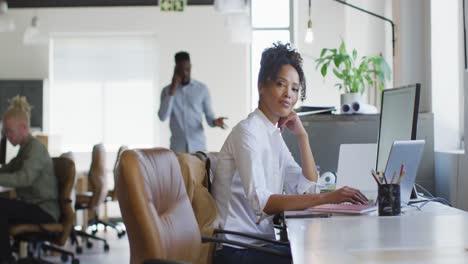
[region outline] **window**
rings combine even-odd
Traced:
[[[463,122],[464,116],[462,75],[460,73],[464,65],[463,42],[462,37],[459,33],[460,29],[461,2],[455,1],[442,2],[433,0],[431,4],[431,67],[432,89],[432,107],[434,114],[434,146],[436,150],[449,150],[458,149],[462,147],[460,142],[463,134]]]
[[[292,24],[291,15],[292,4],[290,0],[276,0],[273,4],[271,0],[252,0],[251,2],[253,37],[252,36],[251,55],[251,88],[251,110],[255,109],[258,105],[258,97],[257,84],[260,65],[261,54],[265,48],[270,47],[274,43],[280,41],[283,43],[287,43],[291,41]]]
[[[108,151],[116,151],[120,145],[127,145],[133,147],[143,147],[154,146],[155,130],[155,98],[154,83],[156,68],[156,47],[154,38],[150,36],[81,36],[77,37],[57,37],[52,40],[51,66],[50,111],[50,134],[60,135],[62,151],[90,151],[93,145],[101,142],[105,144]]]

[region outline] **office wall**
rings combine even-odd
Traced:
[[[393,16],[397,26],[397,36],[395,63],[395,86],[399,86],[414,83],[421,83],[420,112],[432,112],[431,99],[431,66],[430,18],[430,1],[422,0],[413,0],[409,1],[403,0],[395,0],[393,3]]]
[[[296,10],[294,19],[296,32],[295,40],[296,44],[304,58],[304,69],[308,87],[308,96],[304,104],[309,105],[334,105],[338,107],[340,103],[340,92],[333,84],[340,82],[333,74],[329,74],[325,79],[321,76],[320,72],[315,69],[315,59],[319,57],[322,48],[336,48],[340,43],[341,39],[345,40],[348,50],[357,49],[359,56],[382,54],[390,65],[392,65],[391,44],[391,28],[388,23],[357,10],[331,0],[313,0],[311,9],[314,35],[314,40],[312,44],[305,43],[304,40],[308,18],[307,13],[308,5],[308,1],[294,1],[296,6]],[[348,1],[348,2],[375,13],[391,18],[391,0],[359,1]],[[368,98],[375,101],[375,95],[371,94]],[[387,87],[392,86],[391,81]]]
[[[296,13],[294,18],[296,31],[295,40],[296,46],[302,54],[304,61],[304,71],[307,83],[307,97],[303,105],[339,105],[339,90],[333,87],[334,84],[337,80],[330,74],[325,83],[319,71],[315,71],[315,59],[319,57],[322,48],[329,47],[334,47],[340,44],[340,37],[344,35],[345,29],[344,10],[342,6],[331,1],[327,0],[312,1],[311,12],[314,36],[314,41],[310,45],[304,42],[305,35],[308,18],[307,9],[308,11],[308,1],[294,1],[296,5]]]
[[[60,34],[136,34],[140,33],[149,34],[154,34],[158,40],[159,54],[156,92],[158,96],[155,101],[159,108],[159,94],[162,87],[170,82],[173,71],[173,54],[180,50],[188,50],[191,54],[193,68],[192,77],[208,84],[212,98],[213,109],[217,115],[229,117],[228,124],[232,126],[245,117],[249,109],[250,72],[247,66],[249,59],[249,45],[235,44],[230,42],[228,33],[225,29],[223,17],[215,11],[212,6],[188,6],[185,12],[181,13],[160,12],[157,7],[77,8],[25,9],[10,9],[9,12],[15,21],[17,29],[11,33],[0,33],[0,78],[35,79],[42,79],[49,78],[49,50],[47,46],[23,46],[22,41],[22,34],[36,12],[40,20],[40,30],[51,35]],[[209,128],[205,124],[209,150],[219,150],[230,130],[222,130],[218,128]],[[157,128],[156,143],[161,146],[169,146],[169,135],[168,122],[163,123],[156,121]]]

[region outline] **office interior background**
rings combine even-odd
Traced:
[[[184,50],[190,53],[193,66],[192,77],[207,84],[211,95],[213,109],[217,116],[227,116],[230,129],[256,107],[256,78],[261,51],[275,41],[292,42],[303,55],[308,89],[307,100],[298,104],[318,106],[339,106],[340,91],[334,87],[335,80],[329,76],[324,80],[316,69],[314,61],[320,54],[322,48],[337,47],[342,38],[350,49],[356,48],[361,55],[382,54],[392,68],[392,80],[386,84],[386,89],[414,83],[421,83],[420,113],[433,113],[434,145],[434,177],[440,177],[449,198],[456,207],[468,210],[468,199],[462,192],[468,185],[468,159],[464,151],[464,140],[467,130],[465,94],[468,88],[466,79],[462,0],[411,0],[376,0],[372,1],[352,0],[347,2],[392,19],[396,25],[395,55],[392,54],[391,28],[388,23],[331,0],[312,0],[311,4],[314,38],[312,43],[304,43],[308,17],[308,0],[252,0],[248,18],[249,35],[245,35],[242,19],[230,20],[227,14],[215,9],[213,4],[187,5],[183,12],[164,12],[158,5],[138,6],[87,7],[15,7],[15,1],[10,1],[7,15],[15,24],[15,31],[0,32],[0,79],[25,79],[44,80],[43,101],[43,128],[40,132],[49,136],[49,149],[53,157],[69,150],[76,153],[78,171],[88,169],[92,145],[103,141],[108,152],[108,170],[112,169],[116,151],[121,144],[133,147],[168,147],[170,134],[168,122],[160,122],[157,117],[161,89],[171,81],[174,65],[173,56],[176,51]],[[211,128],[205,125],[208,151],[219,151],[230,130]],[[40,39],[32,43],[24,40],[24,34],[35,15],[39,21]],[[379,95],[370,91],[367,97],[369,103],[379,105]],[[440,187],[435,179],[435,192]]]

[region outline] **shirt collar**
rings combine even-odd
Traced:
[[[18,151],[20,151],[25,147],[31,143],[34,138],[30,133],[27,138],[28,139],[26,139],[24,144],[20,146],[20,150]]]
[[[193,83],[192,77],[186,85],[184,85],[180,84],[180,87],[187,87],[192,85]]]
[[[253,113],[255,115],[259,117],[259,118],[265,126],[268,132],[271,134],[275,132],[279,132],[280,131],[278,127],[269,120],[261,110],[257,108]]]

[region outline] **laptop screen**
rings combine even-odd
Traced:
[[[407,204],[410,200],[411,193],[414,185],[417,173],[424,149],[425,141],[423,140],[411,140],[407,141],[395,141],[392,146],[386,166],[385,173],[387,180],[390,184],[393,178],[393,183],[399,183],[400,187],[401,203]],[[403,163],[404,173],[400,180],[398,180]]]

